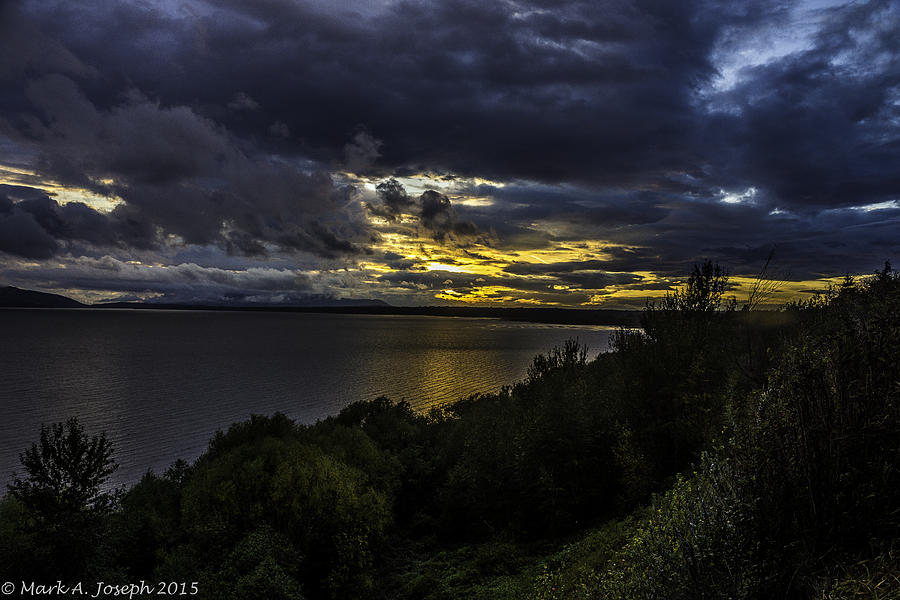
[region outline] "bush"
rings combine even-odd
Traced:
[[[848,565],[839,565],[836,576],[824,579],[821,592],[815,596],[823,600],[853,600],[863,598],[871,600],[900,600],[900,553],[897,549],[900,544],[900,540],[895,540],[891,547],[873,557],[857,561],[848,561]]]
[[[695,599],[704,598],[725,598],[734,599],[759,597],[761,578],[757,560],[755,540],[759,516],[746,476],[734,462],[717,454],[704,454],[699,470],[690,477],[679,477],[674,488],[655,502],[649,517],[620,552],[596,589],[597,597],[630,599],[637,598]]]
[[[680,598],[811,597],[841,561],[865,551],[873,542],[896,539],[900,530],[900,468],[900,394],[895,367],[900,360],[900,280],[887,269],[864,282],[847,281],[824,298],[793,307],[801,324],[794,343],[784,352],[763,391],[753,395],[732,429],[734,437],[716,452],[703,455],[698,471],[688,478],[679,478],[673,489],[654,505],[654,514],[627,545],[598,588],[603,598]],[[881,583],[890,591],[897,571],[883,566],[883,556],[859,564],[875,566],[874,574],[861,575],[861,568],[850,569],[826,592],[835,597]]]
[[[182,520],[190,546],[207,559],[209,570],[229,561],[228,553],[257,528],[265,526],[282,533],[304,559],[300,567],[301,583],[308,594],[343,597],[371,590],[372,548],[389,522],[388,504],[384,495],[368,486],[365,474],[315,447],[292,439],[264,436],[248,439],[243,443],[199,460],[185,484],[182,500]],[[290,573],[293,565],[279,563],[284,572]],[[246,561],[236,564],[251,565]],[[243,577],[252,573],[239,573]]]

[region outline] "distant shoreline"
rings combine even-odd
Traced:
[[[0,288],[0,308],[39,308],[165,310],[234,311],[382,315],[444,316],[449,317],[494,318],[503,320],[552,324],[621,326],[633,327],[639,324],[640,311],[625,310],[540,307],[515,307],[427,306],[405,307],[393,306],[383,302],[362,300],[343,300],[341,304],[300,306],[258,305],[216,305],[128,302],[113,302],[100,304],[86,305],[64,296],[10,287]]]
[[[105,309],[224,311],[255,312],[300,313],[423,316],[463,317],[470,318],[492,318],[509,321],[572,325],[638,326],[640,311],[548,308],[512,308],[421,306],[417,307],[373,306],[315,306],[311,307],[295,306],[225,306],[161,304],[112,303],[101,305],[93,305],[86,308]]]

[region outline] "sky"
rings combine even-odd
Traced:
[[[342,298],[382,300],[394,304],[635,308],[678,287],[697,261],[714,260],[730,270],[733,293],[740,302],[770,256],[767,276],[781,281],[771,303],[804,297],[847,274],[867,274],[900,257],[900,2],[579,0],[254,0],[34,1],[0,0],[0,284],[60,293],[85,301],[142,300],[173,302],[316,303]]]

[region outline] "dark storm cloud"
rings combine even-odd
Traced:
[[[5,1],[0,4],[0,54],[0,82],[18,82],[32,73],[56,72],[89,77],[97,76],[97,71],[83,62],[59,39],[51,33],[44,30],[47,23],[39,19],[32,19],[24,13],[24,3]]]
[[[427,190],[419,197],[420,207],[420,220],[422,225],[431,232],[435,239],[441,241],[449,237],[458,239],[478,235],[478,227],[471,222],[459,220],[450,200],[447,196],[433,190]]]
[[[89,86],[101,107],[112,108],[124,79],[167,105],[190,105],[242,135],[263,135],[277,121],[299,135],[296,148],[326,161],[371,162],[378,158],[389,168],[420,165],[482,176],[555,180],[640,181],[665,179],[670,170],[696,168],[696,113],[692,102],[694,88],[715,73],[709,57],[722,27],[753,18],[726,3],[568,2],[545,6],[538,2],[509,4],[458,1],[394,3],[370,18],[336,16],[311,3],[204,2],[190,19],[144,5],[96,3],[49,3],[30,7],[29,16],[81,60],[104,74],[104,80]],[[346,144],[362,122],[372,136]],[[758,19],[769,15],[765,10],[756,10]]]
[[[76,174],[71,183],[90,185],[89,175],[114,175],[139,184],[164,184],[196,176],[215,174],[219,162],[224,160],[229,149],[227,137],[214,123],[197,115],[189,108],[182,106],[166,108],[135,94],[108,112],[98,110],[80,90],[73,80],[61,75],[50,75],[33,81],[25,89],[25,94],[39,114],[39,120],[32,122],[25,132],[41,146],[50,173]],[[57,165],[52,161],[65,161],[65,165]]]
[[[423,289],[438,290],[451,289],[464,292],[475,288],[497,286],[528,292],[546,292],[553,289],[554,284],[559,283],[549,279],[539,280],[531,278],[511,276],[507,277],[498,277],[468,273],[462,273],[436,270],[425,272],[405,272],[389,273],[377,276],[379,281],[390,283],[394,286],[415,289]]]
[[[240,270],[231,270],[185,263],[162,267],[128,263],[106,256],[98,259],[89,257],[64,257],[66,269],[59,270],[50,265],[28,269],[11,269],[5,272],[0,267],[0,273],[8,280],[23,286],[33,286],[38,282],[50,288],[70,288],[99,291],[115,290],[139,297],[149,294],[158,295],[157,301],[182,302],[218,302],[227,300],[249,302],[291,302],[311,296],[323,297],[320,291],[314,289],[308,276],[291,270],[267,268],[252,268]]]
[[[83,242],[99,246],[130,248],[149,248],[154,242],[155,232],[149,225],[134,218],[128,207],[120,207],[107,214],[101,213],[80,202],[72,202],[62,205],[47,196],[39,196],[13,203],[6,197],[0,196],[0,251],[28,258],[47,258],[66,247],[68,242]]]
[[[683,276],[694,263],[707,258],[721,262],[737,275],[755,276],[775,246],[774,262],[786,277],[796,280],[872,271],[886,259],[900,254],[900,209],[891,207],[874,210],[848,208],[830,209],[807,214],[774,211],[770,205],[730,205],[714,202],[705,204],[691,203],[674,203],[670,215],[658,222],[638,227],[608,228],[600,233],[603,238],[627,247],[609,246],[603,251],[611,256],[597,267],[613,271],[650,271],[669,276]]]
[[[374,138],[367,131],[358,131],[353,137],[352,141],[344,146],[344,152],[345,164],[348,169],[355,173],[365,173],[370,169],[381,154],[380,150],[382,142]]]
[[[27,68],[1,63],[0,131],[13,139],[18,146],[33,149],[36,159],[31,166],[43,177],[103,195],[114,195],[125,201],[111,219],[144,231],[143,246],[159,243],[158,235],[173,235],[190,244],[217,244],[232,252],[265,254],[267,243],[283,250],[298,250],[328,257],[363,252],[372,238],[363,212],[348,199],[353,190],[336,185],[323,167],[292,157],[281,157],[261,152],[252,142],[238,138],[224,126],[187,105],[152,100],[132,85],[121,85],[109,71],[77,69],[78,64],[59,60],[51,43],[46,53],[37,52],[26,39],[23,48],[10,47],[20,39],[14,35],[0,41],[2,53],[31,57]],[[70,212],[75,219],[64,227],[44,219],[37,224],[56,242],[74,238],[102,246],[123,240],[121,231],[86,232],[101,221],[93,212],[56,206],[54,212]],[[23,232],[5,235],[4,248],[10,252],[44,256],[62,246],[44,239],[26,217],[14,216]],[[2,9],[11,22],[34,28],[35,7],[7,2]],[[255,101],[248,94],[236,94],[231,101],[232,109],[253,110]],[[45,22],[39,41],[52,32],[65,37],[62,20]],[[113,19],[128,7],[107,14]]]
[[[378,184],[375,188],[379,203],[368,203],[367,208],[374,215],[394,222],[405,214],[418,216],[420,225],[437,241],[454,240],[459,241],[479,234],[478,227],[472,222],[459,219],[456,210],[451,201],[446,195],[433,190],[426,190],[417,199],[409,196],[403,185],[392,178]]]
[[[710,136],[720,138],[719,155],[711,163],[721,181],[738,186],[757,185],[785,206],[817,208],[854,205],[897,199],[900,190],[900,103],[900,5],[890,0],[849,4],[829,11],[810,48],[768,63],[743,70],[740,81],[733,89],[712,98],[716,113],[707,122]]]
[[[58,243],[37,222],[32,215],[14,209],[12,202],[0,196],[0,251],[6,252],[29,258],[46,258],[53,255],[58,248]]]
[[[324,171],[308,171],[286,161],[245,155],[232,137],[219,126],[184,106],[165,108],[133,92],[121,104],[106,112],[94,106],[71,79],[60,75],[50,75],[31,82],[24,91],[39,113],[18,130],[24,139],[39,147],[38,170],[61,182],[81,186],[103,194],[115,194],[126,201],[121,211],[129,223],[142,223],[195,244],[219,243],[233,251],[263,254],[265,241],[287,249],[300,250],[325,256],[359,252],[369,237],[360,211],[346,211],[348,190],[337,187]],[[97,244],[110,244],[117,234],[75,236]],[[52,235],[59,232],[44,227]]]
[[[459,193],[491,197],[495,203],[488,207],[471,211],[473,219],[494,223],[499,218],[514,222],[527,222],[544,219],[552,219],[613,226],[651,223],[664,218],[668,211],[665,204],[669,199],[659,192],[606,189],[600,191],[586,187],[569,185],[548,185],[516,183],[500,187],[490,185],[464,186],[459,189]]]
[[[900,10],[894,0],[856,2],[800,16],[812,33],[795,48],[750,62],[725,78],[728,57],[751,57],[767,51],[804,5],[771,0],[659,2],[644,0],[482,2],[466,0],[355,3],[210,1],[156,2],[20,2],[0,3],[0,135],[34,156],[40,175],[125,200],[109,216],[55,207],[59,223],[22,199],[0,221],[0,243],[7,252],[39,258],[67,248],[73,238],[96,245],[159,244],[158,232],[197,245],[215,244],[235,254],[263,255],[273,247],[331,258],[364,253],[374,236],[352,191],[333,182],[327,171],[347,170],[383,178],[427,172],[485,178],[504,183],[479,190],[493,205],[465,208],[435,190],[412,199],[401,187],[381,189],[368,211],[395,223],[408,214],[434,239],[471,238],[490,229],[504,250],[546,247],[569,239],[607,240],[617,248],[596,272],[641,270],[683,274],[699,257],[716,257],[750,273],[775,243],[794,270],[807,276],[871,268],[900,251],[896,209],[856,210],[866,205],[898,200],[900,189]],[[735,206],[720,201],[751,189],[756,193]],[[557,270],[560,281],[576,272]]]
[[[612,273],[604,271],[608,263],[597,260],[577,261],[538,264],[534,263],[514,263],[504,268],[505,272],[518,275],[537,275],[555,278],[558,282],[588,289],[601,289],[613,285],[633,284],[642,281],[642,277],[629,273]]]
[[[408,194],[403,185],[396,180],[392,178],[379,183],[376,187],[376,195],[381,203],[368,205],[369,210],[375,215],[389,220],[394,221],[401,217],[405,213],[410,213],[415,204],[414,199]]]
[[[41,198],[46,196],[46,192],[42,189],[29,186],[18,185],[0,184],[0,196],[4,196],[8,199],[15,200],[24,200],[28,199]]]

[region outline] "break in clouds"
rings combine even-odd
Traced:
[[[383,298],[396,303],[432,303],[441,290],[503,303],[519,300],[572,304],[613,298],[615,290],[665,290],[697,260],[713,257],[743,276],[755,274],[773,246],[781,274],[798,282],[873,270],[897,255],[900,225],[900,6],[894,1],[717,2],[570,1],[253,2],[156,0],[148,3],[11,1],[0,4],[0,276],[5,284],[42,289],[79,290],[93,298],[154,296],[175,300],[244,297],[278,300],[329,296]]]

